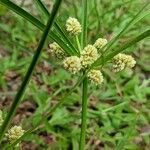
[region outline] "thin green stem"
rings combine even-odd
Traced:
[[[85,77],[85,79],[83,81],[82,97],[82,118],[81,133],[80,142],[79,146],[79,150],[85,150],[85,145],[86,131],[86,125],[87,111],[87,101],[88,99],[87,94],[88,84],[87,77]]]
[[[83,150],[85,149],[85,145],[86,131],[86,127],[87,111],[87,100],[88,96],[87,98],[88,81],[87,77],[85,77],[83,81],[82,98],[82,116],[81,131],[80,137],[79,150]],[[82,15],[83,13],[82,18],[82,27],[83,29],[81,37],[81,48],[83,49],[87,44],[87,19],[88,15],[87,17],[88,0],[82,0],[83,10]],[[84,70],[83,72],[84,76],[86,74]]]
[[[78,36],[74,37],[76,38],[77,48],[78,46],[78,51],[81,52],[81,47]]]
[[[6,117],[6,119],[5,119],[0,131],[0,142],[1,142],[4,135],[13,117],[20,102],[22,97],[29,82],[34,69],[40,56],[42,50],[47,37],[50,29],[52,26],[54,20],[57,13],[62,0],[56,0],[56,1],[53,8],[51,15],[48,20],[46,27],[44,30],[43,34],[38,47],[36,51],[34,56],[33,57],[32,61],[29,67],[22,83],[20,87],[12,104],[9,112]]]
[[[88,18],[87,13],[87,6],[88,2],[87,1],[89,0],[83,0],[83,13],[81,14],[83,14],[82,18],[83,16],[82,21],[82,26],[83,30],[81,36],[81,46],[83,50],[84,46],[88,45],[87,44],[87,16]]]

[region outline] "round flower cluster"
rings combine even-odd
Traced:
[[[95,41],[94,45],[90,45],[90,44],[83,48],[83,50],[79,52],[80,57],[76,56],[74,56],[66,57],[65,50],[64,50],[56,43],[55,42],[49,45],[51,52],[54,55],[58,58],[61,59],[63,59],[63,64],[64,68],[73,74],[77,73],[82,69],[86,71],[92,67],[91,65],[100,57],[100,54],[97,52],[107,44],[107,39],[99,38]],[[113,58],[113,64],[112,69],[113,67],[114,72],[118,72],[126,68],[131,68],[135,66],[136,62],[132,56],[120,53]],[[76,18],[69,17],[67,21],[66,22],[66,29],[69,33],[70,35],[75,36],[76,36],[76,40],[79,50],[80,48],[80,44],[77,35],[83,31],[79,22]],[[91,82],[97,85],[102,83],[104,79],[103,80],[103,76],[100,70],[90,70],[87,74],[87,76]]]
[[[101,49],[103,47],[107,44],[107,40],[106,39],[98,38],[94,44],[94,45],[97,49]]]
[[[81,65],[81,61],[79,57],[75,56],[69,56],[71,57],[67,57],[63,62],[64,68],[68,70],[69,71],[74,74],[78,72],[78,70],[79,72],[82,66]]]
[[[65,54],[62,48],[55,42],[54,42],[50,44],[49,43],[50,52],[52,55],[59,59],[63,59],[65,56]]]
[[[113,59],[113,70],[114,72],[118,72],[124,70],[126,68],[133,68],[135,66],[136,62],[132,56],[130,55],[128,55],[120,53],[121,54],[116,55]]]
[[[82,29],[80,24],[78,20],[75,18],[69,17],[67,21],[66,22],[66,29],[69,33],[70,35],[75,36],[79,34],[80,32],[81,34]]]
[[[100,70],[90,70],[87,75],[89,78],[89,79],[91,82],[92,83],[96,85],[97,85],[102,83],[104,79],[103,80],[103,76]]]
[[[12,143],[16,140],[20,138],[24,133],[24,131],[21,126],[16,126],[12,127],[9,131],[8,129],[8,133],[6,135],[7,138],[10,143]]]
[[[90,45],[87,45],[83,50],[81,53],[81,62],[83,67],[88,67],[86,66],[93,64],[91,63],[95,63],[93,62],[97,60],[99,55],[98,54],[97,50],[94,46]]]
[[[4,120],[3,121],[2,111],[0,109],[0,126],[1,126]]]

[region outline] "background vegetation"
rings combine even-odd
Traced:
[[[150,146],[150,70],[150,63],[149,38],[147,38],[126,50],[127,53],[132,52],[137,62],[137,64],[133,71],[127,70],[117,74],[112,73],[109,68],[104,70],[105,80],[103,84],[99,87],[91,85],[87,94],[90,96],[88,108],[88,124],[86,146],[88,150],[98,150],[102,149],[107,150],[115,149],[138,150],[148,150]],[[11,11],[0,5],[0,106],[5,116],[28,67],[42,33],[36,28],[28,22]],[[41,118],[41,114],[47,107],[55,105],[60,98],[74,85],[77,79],[66,71],[49,55],[48,48],[45,48],[41,58],[32,77],[32,79],[28,87],[21,104],[13,121],[13,124],[23,124],[23,128],[27,129],[36,123]],[[31,149],[32,150],[64,150],[69,149],[78,150],[81,119],[81,92],[79,86],[67,99],[65,103],[55,111],[49,120],[45,120],[44,127],[24,138],[21,146],[23,150]],[[143,0],[96,0],[91,0],[89,5],[88,22],[88,42],[93,43],[99,37],[104,37],[109,40],[120,32],[133,17],[144,5],[147,2]],[[70,16],[77,17],[80,21],[82,9],[80,0],[64,0],[58,15],[57,19],[61,26],[65,29],[65,21]],[[125,33],[123,37],[116,43],[115,48],[133,37],[146,30],[149,26],[150,15],[149,14],[137,23]],[[23,8],[30,12],[38,18],[45,24],[47,19],[44,14],[40,15],[39,11],[33,2],[26,4],[26,2],[21,4]],[[46,4],[50,11],[52,8],[52,3]],[[47,41],[47,44],[52,41]]]

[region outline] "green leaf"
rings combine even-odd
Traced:
[[[59,26],[58,22],[55,21],[54,24],[54,28],[57,32],[62,38],[64,41],[65,42],[67,43],[70,48],[70,50],[73,52],[71,53],[76,53],[77,54],[78,53],[76,49],[71,42],[63,30],[62,28],[61,30],[60,24]],[[46,7],[44,5],[41,0],[34,0],[37,4],[39,6],[40,10],[46,17],[47,18],[48,18],[50,14]]]
[[[48,35],[48,33],[52,26],[60,5],[62,0],[57,0],[54,5],[52,11],[52,12],[47,22],[47,24],[45,28],[38,46],[34,55],[31,62],[29,67],[27,71],[20,87],[18,91],[10,108],[9,112],[6,117],[2,126],[0,130],[0,141],[2,141],[2,139],[13,118],[13,116],[14,116],[18,106],[21,101],[22,98],[25,92],[27,86],[30,80],[35,67],[38,61],[43,48],[47,37]]]
[[[40,21],[24,10],[15,4],[13,2],[4,0],[0,0],[0,4],[1,4],[5,6],[9,9],[13,11],[27,20],[35,26],[42,31],[44,30],[45,26],[45,25],[40,22]],[[68,55],[77,55],[77,53],[74,53],[70,47],[68,47],[66,43],[61,39],[60,39],[58,35],[57,35],[52,31],[48,34],[49,36],[49,37],[60,45]]]

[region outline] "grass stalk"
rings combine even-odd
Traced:
[[[83,88],[82,86],[82,117],[81,130],[80,137],[79,150],[84,150],[85,148],[86,130],[86,126],[87,114],[87,106],[88,100],[87,102],[88,98],[87,94],[88,86],[88,81],[87,77],[85,77],[82,84]],[[81,48],[83,49],[87,44],[87,12],[88,0],[84,0],[82,1],[83,7],[83,11],[82,15],[83,13],[82,20],[82,27],[83,29],[81,37]],[[85,71],[83,71],[83,76],[85,73]]]
[[[85,79],[83,81],[82,96],[82,118],[81,131],[81,135],[80,139],[79,150],[84,150],[85,149],[85,145],[86,131],[86,127],[87,113],[87,103],[88,97],[87,96],[88,82],[87,77],[85,77]]]
[[[76,38],[76,41],[79,54],[81,51],[81,47],[78,36],[74,37]]]
[[[20,87],[12,104],[10,110],[5,119],[0,131],[0,142],[1,142],[4,135],[14,115],[20,102],[22,97],[29,82],[34,69],[40,56],[41,52],[47,37],[50,29],[51,28],[54,21],[55,17],[57,13],[62,0],[56,0],[56,1],[53,8],[52,12],[49,18],[47,23],[46,28],[45,28],[42,36],[38,47],[34,55],[31,63],[27,71],[23,81]]]

